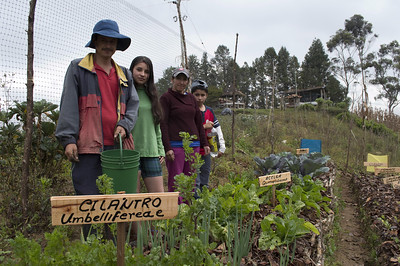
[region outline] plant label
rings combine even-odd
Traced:
[[[400,167],[385,167],[387,168],[379,167],[375,167],[375,175],[377,175],[381,173],[384,174],[391,174],[400,173]]]
[[[388,166],[387,163],[379,162],[364,162],[364,166],[368,166],[379,167],[386,167]]]
[[[400,176],[392,176],[384,178],[383,179],[384,184],[389,184],[396,183],[400,181]]]
[[[259,183],[261,187],[265,186],[269,186],[282,183],[289,182],[291,181],[291,174],[290,172],[287,172],[283,173],[269,175],[259,177]]]
[[[297,155],[304,154],[308,154],[309,152],[309,148],[303,148],[299,149],[296,149],[296,151]]]
[[[136,221],[169,219],[175,217],[178,212],[178,200],[179,192],[167,192],[165,193],[150,193],[128,194],[94,195],[64,196],[56,196],[51,198],[52,225],[73,225],[84,224],[124,222]]]

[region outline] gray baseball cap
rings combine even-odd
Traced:
[[[176,68],[173,72],[172,77],[174,78],[178,76],[180,74],[184,74],[187,78],[191,78],[190,77],[188,70],[182,67],[178,68]]]

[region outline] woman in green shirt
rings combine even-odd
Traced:
[[[147,57],[141,56],[134,58],[131,64],[130,69],[133,75],[134,83],[136,89],[139,97],[139,106],[138,117],[132,133],[134,139],[135,149],[140,152],[140,162],[138,178],[138,191],[139,193],[140,176],[142,176],[148,192],[164,192],[164,188],[161,164],[163,164],[165,153],[161,137],[160,122],[162,118],[162,109],[160,105],[156,88],[154,82],[153,62]]]

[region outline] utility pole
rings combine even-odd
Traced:
[[[182,63],[181,64],[184,68],[188,69],[188,64],[187,53],[185,37],[183,26],[183,20],[187,19],[185,15],[182,19],[180,8],[181,0],[176,0],[171,2],[176,5],[178,14],[177,20],[179,21],[180,30],[181,44]]]

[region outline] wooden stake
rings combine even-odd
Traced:
[[[117,224],[117,265],[120,266],[124,266],[125,264],[125,255],[124,255],[126,236],[125,238],[126,233],[125,226],[126,228],[126,223],[124,222],[120,222],[118,223]]]
[[[122,222],[118,222],[117,225],[117,266],[124,266],[125,264],[124,252],[125,246],[126,237],[125,236],[126,233],[125,226],[126,223]],[[118,191],[117,194],[125,194],[125,191]]]
[[[275,194],[276,190],[276,186],[274,184],[272,187],[272,207],[275,207],[276,205],[276,194],[275,196],[276,192]]]

